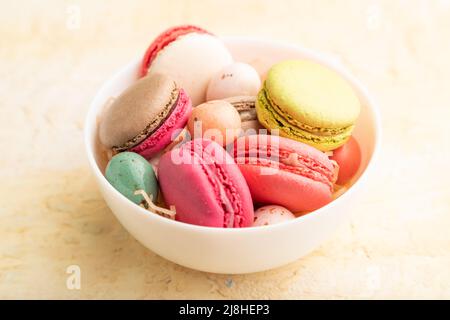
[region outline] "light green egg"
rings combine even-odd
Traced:
[[[116,155],[110,160],[107,166],[105,175],[110,184],[123,195],[134,203],[138,204],[142,203],[144,199],[141,195],[134,195],[135,191],[140,190],[144,190],[149,196],[152,195],[152,199],[155,200],[158,194],[158,185],[155,173],[152,167],[148,161],[137,153],[129,152],[124,152]]]

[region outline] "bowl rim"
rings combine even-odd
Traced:
[[[357,89],[367,102],[366,106],[372,114],[374,129],[374,145],[372,155],[368,160],[366,168],[350,188],[342,195],[321,208],[292,220],[273,225],[266,226],[263,228],[257,226],[253,227],[239,228],[221,228],[195,225],[165,218],[157,214],[149,214],[149,211],[133,203],[111,186],[102,173],[94,156],[94,145],[91,141],[91,132],[97,129],[91,128],[97,124],[96,119],[100,110],[94,106],[99,105],[100,94],[108,87],[124,74],[131,66],[135,65],[141,58],[140,56],[123,66],[104,82],[96,92],[94,97],[91,102],[84,123],[84,141],[85,149],[91,171],[96,177],[98,181],[104,184],[109,192],[111,192],[122,201],[126,202],[133,209],[136,214],[143,215],[149,219],[155,219],[155,222],[164,224],[168,227],[181,228],[190,231],[218,234],[248,234],[265,231],[268,232],[294,225],[304,223],[309,220],[318,218],[318,216],[329,210],[331,210],[359,190],[372,171],[379,156],[381,140],[381,120],[378,103],[368,90],[340,61],[329,54],[304,47],[300,45],[254,37],[229,36],[220,38],[226,43],[243,43],[247,44],[252,43],[259,45],[261,44],[300,52],[308,58],[312,59],[334,70],[349,81],[351,85]]]

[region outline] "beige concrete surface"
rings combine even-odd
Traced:
[[[60,1],[1,1],[0,27],[0,298],[285,298],[289,299],[340,298],[450,298],[450,125],[450,0],[358,0],[282,1],[278,0],[224,1],[92,1],[82,0]],[[366,84],[380,103],[384,131],[382,151],[378,168],[358,202],[351,209],[353,219],[313,253],[297,262],[273,271],[239,276],[206,274],[178,266],[159,257],[136,242],[120,225],[102,200],[87,166],[82,139],[83,122],[91,100],[103,81],[134,57],[141,55],[153,37],[170,25],[193,22],[221,35],[245,35],[292,42],[336,55]],[[70,264],[81,268],[81,290],[69,290],[66,284]]]

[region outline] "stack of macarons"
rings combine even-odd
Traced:
[[[112,152],[104,174],[110,184],[126,198],[154,213],[185,223],[218,228],[238,228],[276,224],[291,220],[327,205],[350,184],[360,166],[361,154],[358,143],[351,135],[359,115],[360,103],[352,87],[334,71],[310,60],[283,60],[271,67],[263,82],[260,75],[251,65],[234,60],[224,43],[213,34],[199,27],[187,25],[170,28],[158,36],[150,45],[143,57],[140,69],[140,78],[105,108],[100,119],[98,135],[101,144]]]

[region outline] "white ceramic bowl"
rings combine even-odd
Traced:
[[[117,96],[137,78],[139,59],[135,60],[120,71],[103,85],[93,101],[88,114],[85,127],[85,141],[89,163],[102,194],[108,205],[121,223],[135,238],[148,248],[163,257],[178,264],[198,270],[216,273],[238,274],[256,272],[275,268],[292,262],[307,254],[329,237],[338,225],[344,221],[351,211],[352,203],[357,200],[357,194],[364,186],[373,163],[380,139],[380,124],[376,106],[363,85],[340,66],[338,62],[327,56],[296,46],[260,40],[236,37],[223,39],[236,60],[249,63],[263,76],[272,65],[278,61],[290,58],[307,58],[318,62],[335,70],[351,83],[361,99],[362,111],[354,133],[361,146],[362,152],[362,164],[351,188],[342,196],[328,205],[310,214],[282,224],[264,227],[237,229],[224,229],[196,226],[173,221],[148,212],[127,199],[118,192],[107,182],[102,173],[105,164],[99,152],[96,137],[99,114],[108,99],[112,96]]]

